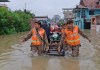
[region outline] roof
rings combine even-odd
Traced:
[[[88,8],[82,5],[77,5],[76,8]]]
[[[61,10],[73,10],[73,8],[64,8]]]
[[[80,5],[85,6],[84,2],[82,1],[84,0],[81,0],[80,3]]]
[[[100,1],[98,0],[80,0],[80,4],[77,6],[80,8],[86,7],[92,9],[96,8],[100,8],[100,4],[98,4],[96,3]]]
[[[11,2],[8,0],[0,0],[0,2]]]

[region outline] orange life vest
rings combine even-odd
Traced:
[[[36,30],[33,28],[32,31],[32,44],[35,45],[42,45],[42,44],[41,40],[38,39],[40,38],[38,38]],[[40,37],[41,35],[42,39],[45,32],[45,30],[41,28],[39,31]]]
[[[78,26],[75,26],[73,30],[73,32],[68,30],[69,29],[65,29],[66,37],[65,39],[66,43],[72,46],[75,46],[80,44],[80,36],[78,32]]]

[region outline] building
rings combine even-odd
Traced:
[[[59,22],[61,18],[59,15],[54,15],[53,19],[52,17],[52,22],[59,23]]]
[[[78,28],[85,29],[96,29],[96,25],[100,23],[97,21],[100,21],[99,17],[100,19],[100,0],[80,0],[80,1],[79,5],[75,6],[77,7],[73,9],[75,10],[73,10],[75,15],[74,19],[75,21],[75,25],[78,25],[80,27]]]
[[[37,16],[33,19],[39,20],[37,21],[46,20],[47,21],[48,20],[48,16]]]
[[[6,2],[10,2],[7,0],[0,0],[0,7],[6,7],[8,6],[4,3]]]
[[[48,18],[49,20],[48,16],[35,16],[33,20],[35,23],[35,21],[39,21],[43,24],[46,24],[44,23],[48,24]],[[34,24],[32,22],[31,24],[30,22],[31,28],[33,28]]]
[[[65,22],[70,19],[74,19],[74,17],[73,8],[63,8],[64,20]]]
[[[7,7],[7,5],[5,4],[0,4],[0,7]]]

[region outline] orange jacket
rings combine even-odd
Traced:
[[[74,26],[76,27],[73,29],[73,32],[66,29],[65,31],[66,35],[66,40],[65,38],[66,43],[72,46],[75,46],[80,44],[80,36],[78,32],[78,26]]]
[[[38,39],[40,38],[38,38],[36,30],[33,28],[32,31],[32,44],[35,45],[42,45],[42,44],[41,40]],[[40,35],[43,39],[43,34],[44,36],[45,30],[44,29],[40,29],[39,32]]]

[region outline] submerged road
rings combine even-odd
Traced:
[[[81,37],[81,42],[82,46],[80,48],[80,56],[78,57],[72,58],[74,57],[69,57],[65,56],[65,57],[47,56],[43,56],[31,57],[30,54],[30,49],[29,44],[30,46],[30,40],[26,42],[20,46],[17,45],[19,44],[13,44],[12,46],[11,42],[14,40],[16,41],[12,43],[15,43],[16,42],[20,35],[24,35],[22,34],[17,34],[17,35],[13,37],[12,35],[10,36],[1,36],[0,39],[2,42],[0,44],[0,49],[3,49],[1,50],[0,51],[0,70],[13,70],[11,69],[16,70],[100,70],[100,33],[96,33],[95,31],[86,30],[84,31],[92,41],[90,44],[86,39],[85,39]],[[4,46],[9,46],[11,47],[6,47],[6,50]]]

